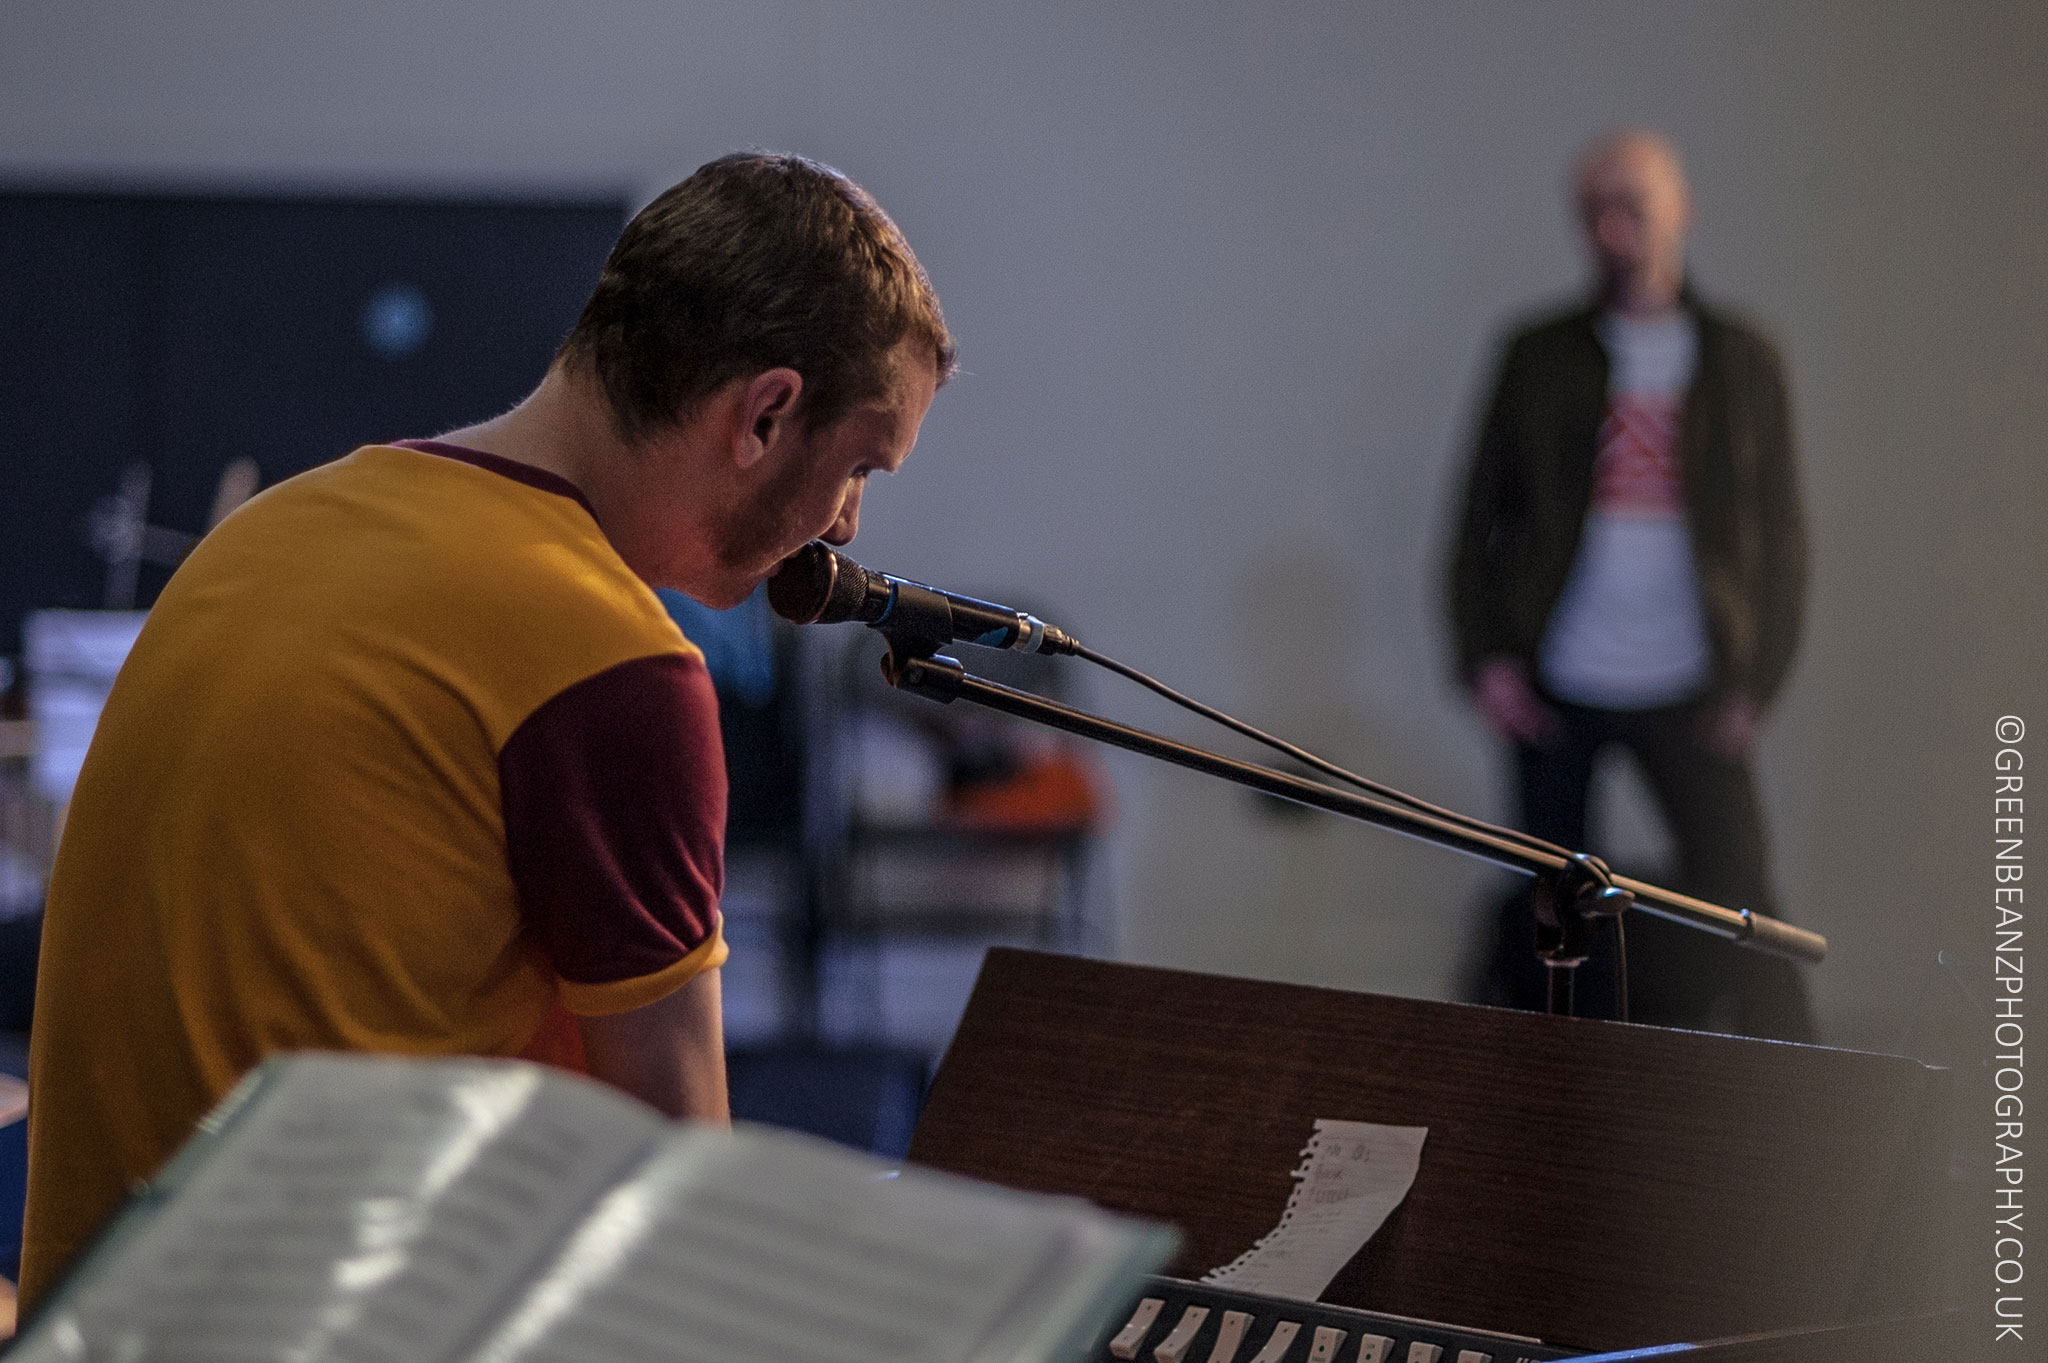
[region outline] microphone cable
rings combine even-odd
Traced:
[[[1326,776],[1348,784],[1381,799],[1489,836],[1501,837],[1529,849],[1570,859],[1572,851],[1516,829],[1494,825],[1457,811],[1441,807],[1355,773],[1184,694],[1145,673],[1075,642],[1071,654],[1131,681],[1192,712],[1281,753]]]
[[[1075,642],[1070,653],[1136,683],[1178,705],[1283,754],[1323,774],[1402,807],[1442,819],[1462,828],[1502,838],[1528,849],[1572,859],[1574,852],[1519,830],[1496,825],[1441,807],[1351,772],[1296,745],[1269,735],[1249,724],[1186,695],[1146,674]],[[1616,1021],[1629,1021],[1629,992],[1624,915],[1608,915],[1613,951],[1611,974],[1616,997]]]

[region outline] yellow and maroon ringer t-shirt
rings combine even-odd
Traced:
[[[22,1289],[32,1300],[138,1180],[151,1176],[238,1078],[269,1054],[301,1048],[581,1060],[569,1014],[604,1015],[650,1004],[725,958],[718,911],[726,790],[715,697],[701,657],[608,543],[574,486],[533,467],[430,441],[366,448],[272,488],[238,510],[201,543],[164,590],[110,696],[74,795],[48,897],[31,1060],[30,1174]]]

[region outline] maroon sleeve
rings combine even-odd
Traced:
[[[726,781],[715,694],[701,657],[677,653],[631,660],[585,679],[548,699],[513,732],[498,757],[509,864],[527,926],[565,982],[605,984],[648,976],[675,964],[714,933],[722,885]]]

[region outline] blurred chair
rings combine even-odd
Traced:
[[[1089,857],[1111,814],[1107,776],[1088,749],[1052,732],[967,704],[944,706],[890,689],[879,675],[882,640],[868,631],[813,632],[807,731],[812,735],[805,818],[812,890],[804,953],[810,964],[816,1025],[822,1035],[918,1047],[936,1056],[949,1039],[984,949],[999,942],[1085,950],[1094,933],[1088,894]],[[1068,690],[1059,660],[998,650],[962,649],[976,675],[1059,699]]]

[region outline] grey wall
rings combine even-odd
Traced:
[[[870,494],[861,557],[891,570],[993,594],[1028,593],[1099,647],[1387,781],[1473,811],[1504,814],[1495,750],[1447,681],[1437,585],[1449,498],[1493,332],[1505,316],[1578,288],[1580,271],[1561,190],[1562,167],[1589,133],[1620,120],[1663,125],[1686,151],[1698,195],[1697,279],[1771,326],[1791,357],[1817,548],[1813,627],[1765,757],[1785,901],[1836,948],[1816,982],[1833,1039],[1888,1046],[1908,1022],[1941,929],[1983,986],[1992,719],[2017,709],[2048,739],[2048,630],[2043,630],[2044,226],[2043,8],[2037,4],[1793,3],[1014,4],[584,3],[105,3],[0,10],[0,172],[20,181],[655,189],[712,155],[743,144],[798,149],[838,164],[878,193],[925,257],[961,339],[967,373],[941,396],[909,471]],[[1447,993],[1484,884],[1460,862],[1369,830],[1271,819],[1231,791],[1122,761],[1114,878],[1125,951],[1148,960],[1425,995]],[[1199,735],[1158,706],[1098,685],[1093,697],[1124,716]],[[1655,842],[1639,814],[1623,813],[1624,846]]]

